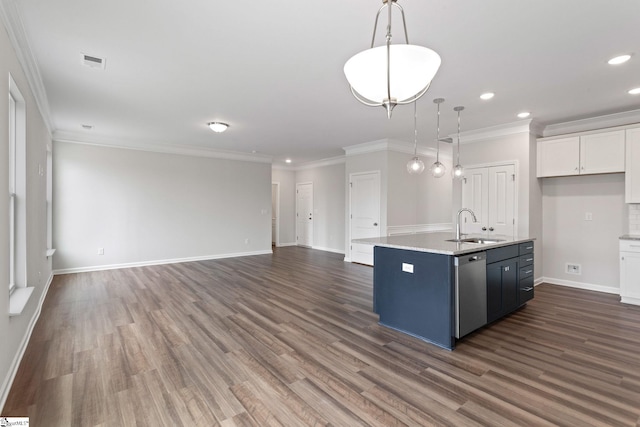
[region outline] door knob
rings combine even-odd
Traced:
[[[378,226],[378,223],[377,222],[372,224],[375,226]]]

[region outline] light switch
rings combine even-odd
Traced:
[[[593,214],[591,212],[587,212],[586,211],[584,220],[587,221],[592,221],[593,219]]]
[[[402,263],[402,271],[405,272],[414,274],[414,264]]]

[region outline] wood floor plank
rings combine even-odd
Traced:
[[[275,248],[275,254],[55,276],[5,404],[1,416],[29,416],[33,426],[303,426],[640,426],[640,307],[621,304],[618,296],[542,284],[536,288],[536,297],[522,309],[465,337],[452,352],[376,324],[379,318],[372,312],[372,268],[344,262],[342,255],[295,247]]]

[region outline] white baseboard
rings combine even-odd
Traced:
[[[340,254],[344,255],[345,253],[345,251],[331,248],[324,247],[312,246],[312,249],[317,250]]]
[[[30,339],[36,323],[39,318],[44,301],[54,276],[53,272],[49,277],[38,302],[37,307],[30,321],[25,334],[21,342],[17,352],[11,364],[7,375],[2,383],[0,390],[0,411],[1,413],[16,375],[21,361],[23,357]]]
[[[560,279],[547,277],[543,277],[542,282],[563,286],[580,289],[600,292],[614,294],[620,294],[620,289],[616,287],[612,287],[580,282],[571,281]]]
[[[351,262],[351,259],[350,258],[345,256],[344,261],[345,262]]]
[[[141,262],[127,263],[106,265],[70,268],[53,270],[55,275],[75,273],[98,271],[148,266],[168,264],[188,262],[212,260],[228,258],[249,256],[271,254],[273,253],[271,249],[267,250],[250,252],[233,253],[215,255],[159,260],[145,261]]]
[[[295,242],[290,242],[288,243],[281,243],[276,247],[282,247],[295,246],[298,244]]]
[[[622,296],[621,298],[621,302],[626,304],[639,305],[640,305],[640,298],[630,297],[626,296]]]

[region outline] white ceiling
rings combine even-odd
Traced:
[[[53,132],[82,140],[109,140],[121,143],[200,147],[270,155],[277,165],[289,156],[295,164],[343,155],[342,147],[382,139],[413,140],[413,106],[397,107],[390,121],[382,108],[365,107],[353,98],[341,68],[349,57],[369,47],[375,15],[381,0],[268,1],[260,0],[192,0],[180,3],[174,0],[15,0],[47,94]],[[435,144],[435,106],[431,99],[443,96],[441,134],[456,132],[454,106],[463,105],[462,130],[476,129],[518,121],[517,112],[531,111],[533,120],[545,125],[640,108],[640,96],[628,95],[627,90],[640,86],[640,0],[455,0],[398,0],[405,10],[410,43],[430,47],[442,56],[442,65],[426,95],[418,103],[419,140],[425,147]],[[106,58],[106,68],[103,72],[82,66],[80,52]],[[218,120],[232,125],[225,134],[214,134],[205,123]],[[606,60],[621,53],[634,53],[629,63],[613,67]],[[492,101],[480,101],[479,94],[488,91],[497,93]],[[399,24],[394,24],[394,42],[403,42]],[[378,29],[377,44],[383,43],[384,20]],[[92,131],[82,130],[82,124],[94,125]]]

